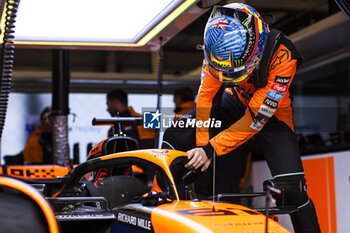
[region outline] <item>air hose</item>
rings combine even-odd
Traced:
[[[0,58],[0,103],[0,139],[1,139],[5,121],[8,101],[11,87],[12,75],[14,60],[14,36],[15,20],[17,13],[19,2],[19,0],[7,0],[5,6],[6,7],[5,14],[6,12],[3,35],[3,40]]]

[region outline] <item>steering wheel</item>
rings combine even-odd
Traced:
[[[188,185],[192,183],[204,173],[204,172],[201,171],[201,168],[203,167],[201,167],[195,170],[190,170],[182,177],[182,181],[183,181],[185,185]]]

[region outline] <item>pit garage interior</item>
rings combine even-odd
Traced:
[[[350,232],[349,214],[350,210],[350,86],[350,20],[340,9],[334,0],[291,0],[279,1],[275,0],[217,1],[196,1],[172,22],[152,38],[146,46],[136,47],[89,46],[38,44],[15,43],[14,64],[12,83],[4,129],[1,140],[1,164],[5,163],[4,156],[16,155],[23,149],[30,134],[39,122],[39,115],[43,108],[52,104],[54,92],[58,90],[53,81],[53,70],[57,61],[55,54],[62,52],[66,55],[69,72],[69,106],[68,125],[69,157],[78,156],[80,162],[84,162],[91,147],[107,135],[108,127],[95,127],[90,124],[93,117],[109,117],[106,104],[106,93],[113,88],[124,89],[129,95],[129,104],[139,113],[148,108],[156,108],[160,102],[162,110],[171,112],[174,108],[173,93],[177,87],[187,86],[198,92],[204,52],[197,47],[203,43],[203,32],[213,4],[223,5],[234,2],[243,2],[256,8],[268,22],[274,21],[272,27],[282,31],[292,40],[303,58],[303,64],[297,70],[292,87],[295,127],[306,173],[307,179],[313,182],[309,184],[310,194],[316,204],[322,232]],[[262,191],[262,182],[271,177],[265,162],[258,155],[253,158],[246,186],[258,191]],[[108,22],[103,17],[97,19],[111,30],[118,24],[128,24],[128,20],[117,22]],[[292,231],[292,227],[288,218],[281,215],[281,223]],[[134,7],[131,1],[126,1],[131,15]],[[88,28],[92,34],[96,33],[94,28]],[[61,12],[59,17],[65,17],[65,13]],[[75,10],[84,11],[84,6]],[[161,90],[161,98],[156,97]],[[31,0],[21,0],[20,5],[24,2]],[[161,77],[162,85],[158,82]]]

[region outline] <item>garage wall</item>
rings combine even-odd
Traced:
[[[312,200],[314,201],[321,229],[321,232],[327,233],[340,232],[350,232],[350,222],[348,221],[350,218],[350,180],[349,182],[350,174],[350,151],[344,151],[342,152],[332,152],[309,156],[303,156],[302,160],[305,171],[305,175],[307,180],[308,193]],[[252,163],[251,172],[249,177],[246,183],[246,187],[252,188],[254,192],[261,192],[263,189],[262,185],[263,181],[272,178],[266,163],[265,161],[257,161]],[[279,215],[278,217],[281,224],[293,232],[293,228],[290,219],[289,215]],[[253,206],[264,206],[264,199],[255,199],[253,202]]]
[[[18,153],[23,149],[30,134],[40,122],[40,112],[47,106],[51,106],[51,94],[47,93],[36,94],[30,93],[11,93],[10,95],[5,125],[1,143],[1,158],[5,155],[14,155]],[[110,116],[106,109],[106,95],[103,93],[90,94],[78,93],[73,93],[69,95],[69,103],[71,115],[69,115],[69,135],[70,155],[72,158],[73,152],[73,145],[79,142],[80,154],[80,161],[86,161],[87,147],[87,143],[96,143],[105,138],[109,127],[99,127],[90,125],[93,117],[108,117]],[[129,105],[133,107],[136,112],[142,113],[142,108],[147,107],[156,107],[157,96],[154,94],[129,94]],[[174,109],[173,99],[172,95],[168,94],[162,96],[162,106]]]

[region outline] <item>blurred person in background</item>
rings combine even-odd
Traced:
[[[34,132],[32,133],[27,141],[26,145],[22,152],[23,157],[26,164],[53,164],[52,150],[53,152],[52,145],[52,138],[53,124],[52,120],[53,120],[50,107],[45,107],[41,113],[40,118],[40,126],[36,128]]]
[[[174,112],[175,112],[174,122],[176,122],[196,106],[195,101],[195,94],[193,90],[189,87],[178,87],[174,92],[174,98],[173,100],[175,104],[175,108]]]
[[[114,89],[107,93],[107,110],[112,117],[120,116],[118,117],[142,117],[142,114],[136,113],[132,107],[128,105],[128,98],[127,94],[124,90],[118,89]],[[155,130],[151,129],[144,129],[142,125],[137,125],[134,123],[124,123],[123,126],[125,134],[130,137],[134,138],[138,141],[140,149],[155,148]],[[108,133],[108,137],[113,137],[113,129],[111,128]]]

